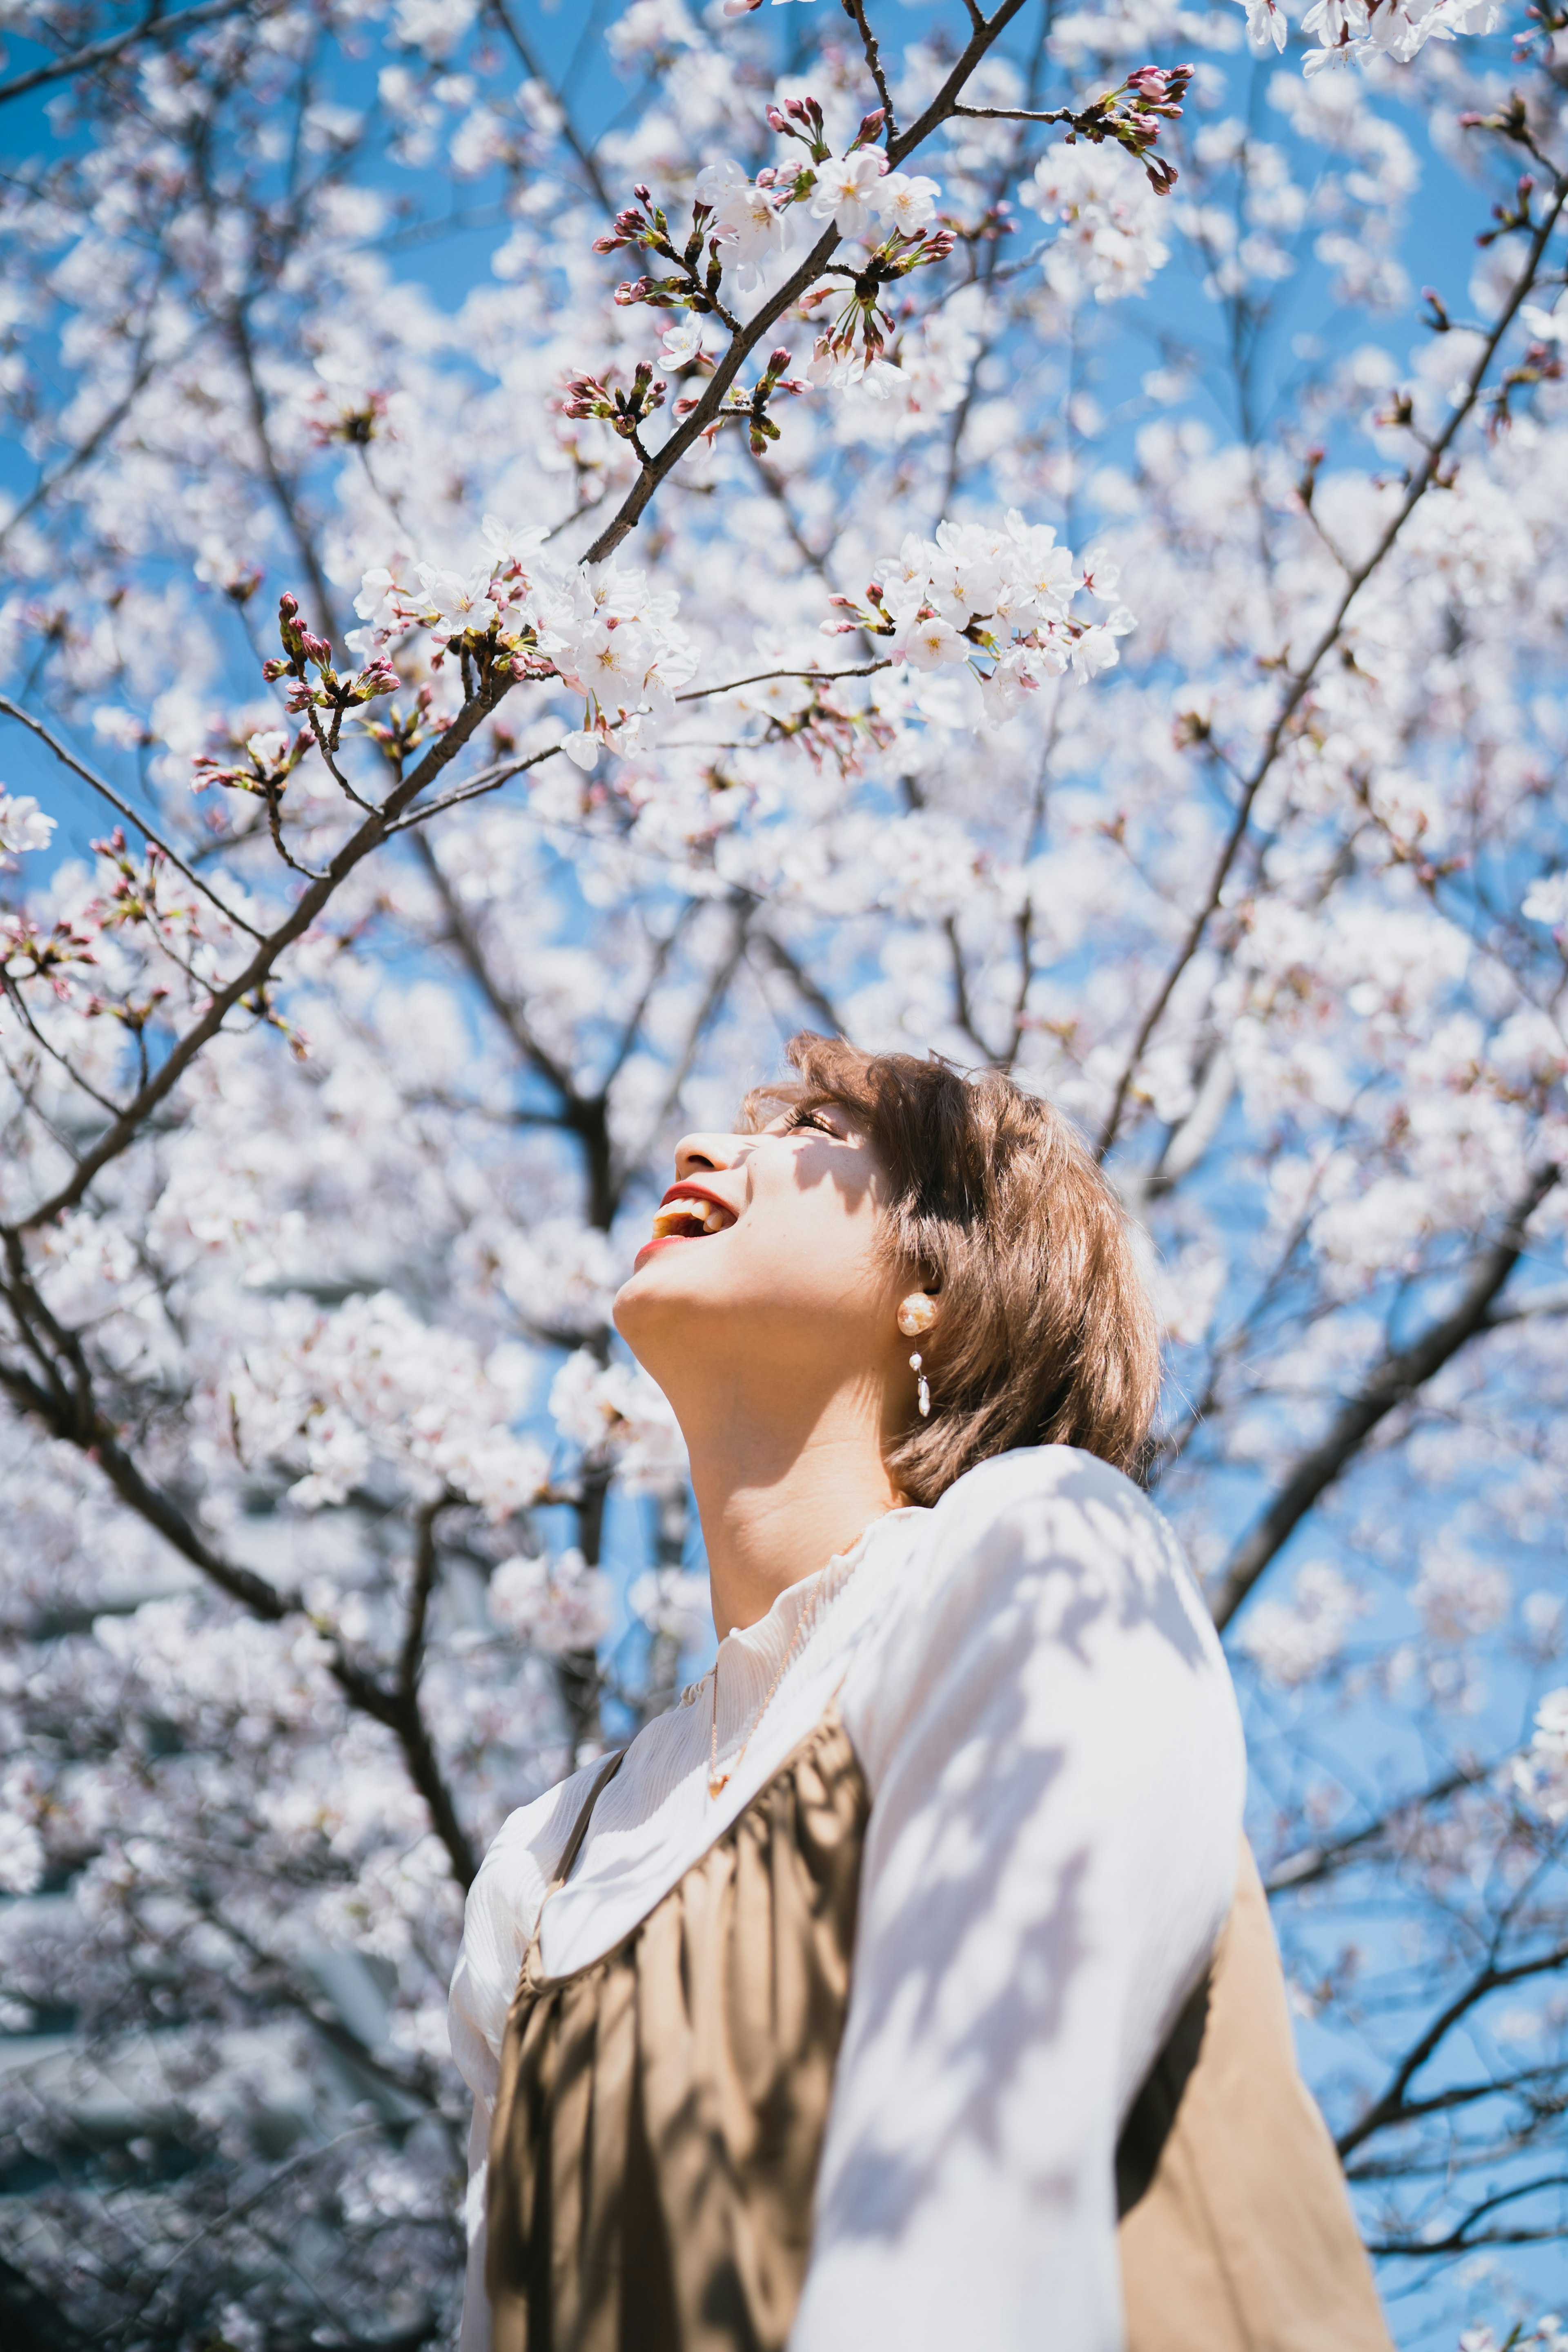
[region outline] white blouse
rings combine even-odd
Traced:
[[[1239,1720],[1218,1637],[1169,1528],[1131,1482],[1083,1451],[1055,1446],[1011,1452],[967,1472],[929,1509],[901,1509],[874,1523],[852,1549],[781,1594],[765,1619],[721,1643],[717,1667],[720,1762],[750,1745],[720,1798],[708,1797],[711,1684],[642,1731],[598,1804],[583,1854],[542,1918],[541,1967],[551,1977],[578,1970],[619,1943],[705,1853],[818,1722],[834,1695],[871,1793],[850,2001],[819,2175],[815,2239],[789,2352],[948,2352],[958,2343],[998,2352],[1122,2352],[1113,2151],[1126,2111],[1207,1959],[1232,1899],[1246,1773]],[[490,2321],[483,2290],[485,2158],[507,2011],[546,1889],[597,1767],[590,1767],[507,1821],[471,1889],[450,2004],[453,2052],[475,2095],[467,2210],[470,2256],[461,2352],[488,2352]],[[805,1612],[814,1619],[761,1721],[757,1714]]]

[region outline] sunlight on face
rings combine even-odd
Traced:
[[[676,1149],[675,1179],[653,1219],[652,1232],[614,1305],[615,1322],[633,1351],[666,1389],[678,1376],[681,1351],[696,1347],[709,1361],[756,1360],[766,1351],[783,1368],[869,1370],[885,1354],[894,1325],[896,1279],[879,1252],[883,1178],[869,1141],[839,1106],[792,1109],[757,1133],[688,1134]]]

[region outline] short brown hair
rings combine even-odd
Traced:
[[[1142,1468],[1161,1380],[1156,1324],[1119,1202],[1078,1135],[1053,1106],[993,1069],[967,1074],[935,1055],[867,1054],[844,1040],[801,1032],[786,1048],[798,1077],[752,1090],[742,1118],[756,1127],[788,1108],[838,1104],[867,1132],[888,1182],[887,1244],[897,1264],[944,1297],[936,1328],[922,1347],[933,1405],[929,1420],[915,1419],[891,1452],[889,1468],[912,1503],[931,1504],[968,1467],[1009,1448],[1053,1443],[1078,1445],[1136,1476]]]

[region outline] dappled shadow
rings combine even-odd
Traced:
[[[1182,1730],[1186,1691],[1196,1711],[1210,1703],[1208,1678],[1218,1664],[1197,1599],[1167,1535],[1128,1547],[1125,1484],[1090,1456],[1074,1455],[1039,1500],[1039,1524],[1014,1511],[995,1524],[988,1539],[988,1585],[1007,1598],[989,1616],[951,1580],[913,1635],[943,1661],[931,1696],[901,1736],[905,1751],[947,1753],[936,1780],[925,1769],[903,1784],[895,1758],[873,1805],[862,1931],[875,1935],[878,2014],[853,2008],[844,2059],[873,2053],[877,2078],[885,2080],[889,2052],[919,2051],[922,2080],[938,2070],[954,2105],[941,2128],[917,2129],[904,2146],[891,2144],[878,2115],[843,2111],[816,2237],[820,2252],[842,2240],[899,2239],[967,2138],[993,2163],[1016,2162],[1017,2104],[1007,2113],[1023,2053],[1040,2054],[1060,2042],[1102,1950],[1104,1893],[1091,1888],[1095,1855],[1089,1839],[1038,1844],[1042,1814],[1067,1793],[1058,1785],[1075,1766],[1062,1731],[1043,1719],[1021,1647],[1066,1649],[1091,1673],[1094,1630],[1107,1622],[1155,1634],[1179,1669],[1170,1724],[1129,1723],[1116,1732],[1157,1768],[1161,1747]],[[1102,2064],[1106,2198],[1111,2199],[1116,2124],[1115,2035],[1085,2063]],[[1061,1507],[1105,1528],[1103,1545],[1056,1551],[1050,1525]],[[1029,2184],[1031,2200],[1071,2204],[1082,2179],[1044,2161]],[[1108,1721],[1125,1702],[1109,1684],[1103,1697]],[[966,1502],[958,1486],[938,1507],[937,1517]],[[1173,1988],[1173,2010],[1190,1987]]]

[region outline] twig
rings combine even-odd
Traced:
[[[263,986],[287,948],[305,933],[349,875],[388,838],[397,822],[422,791],[448,765],[495,708],[499,693],[472,702],[434,742],[409,776],[400,782],[380,811],[368,816],[337,852],[319,879],[308,886],[278,928],[259,940],[256,953],[239,973],[212,993],[205,1012],[176,1043],[118,1120],[82,1157],[72,1177],[7,1232],[12,1233],[45,1225],[80,1202],[96,1174],[127,1150],[152,1112],[168,1097],[234,1008]]]
[[[753,684],[777,679],[790,678],[823,682],[867,677],[894,666],[890,656],[860,667],[838,670],[810,668],[780,668],[756,674],[705,688],[685,690],[673,698],[677,703],[695,701],[725,694]]]
[[[830,225],[800,265],[739,331],[718,362],[696,406],[643,467],[616,513],[582,558],[585,567],[603,562],[635,527],[663,481],[718,415],[745,360],[821,275],[841,240],[838,230]],[[886,146],[889,167],[896,167],[952,115],[959,90],[1006,27],[1026,5],[1026,0],[1002,0],[994,16],[977,21],[976,30],[941,87],[916,121]]]
[[[1456,1769],[1427,1788],[1391,1805],[1375,1822],[1337,1839],[1301,1849],[1279,1863],[1265,1882],[1265,1892],[1270,1895],[1291,1892],[1329,1876],[1385,1834],[1396,1822],[1447,1799],[1465,1788],[1484,1786],[1496,1768],[1490,1766]]]
[[[28,70],[0,86],[0,104],[109,61],[130,47],[145,41],[162,45],[179,38],[186,29],[237,14],[250,12],[253,0],[204,0],[204,5],[193,6],[171,16],[162,16],[155,4],[140,24],[45,65]]]
[[[867,16],[864,0],[841,0],[846,14],[850,16],[859,31],[867,66],[876,88],[885,118],[885,136],[890,142],[896,137],[897,130],[893,99],[881,59],[879,46]]]
[[[611,215],[616,210],[591,150],[583,144],[573,124],[563,94],[553,87],[516,24],[506,0],[487,0],[488,10],[515,50],[528,75],[551,95],[559,111],[561,136],[582,169],[600,205]]]
[[[1522,1255],[1527,1221],[1558,1182],[1563,1171],[1552,1164],[1537,1171],[1511,1213],[1500,1238],[1476,1263],[1458,1306],[1407,1348],[1389,1350],[1363,1391],[1342,1407],[1326,1437],[1301,1458],[1259,1522],[1234,1550],[1225,1567],[1213,1603],[1214,1622],[1222,1630],[1226,1627],[1301,1518],[1360,1450],[1374,1428],[1436,1374],[1473,1337],[1488,1328],[1492,1305]]]
[[[1287,729],[1306,696],[1321,665],[1338,641],[1356,595],[1386,557],[1437,476],[1442,459],[1477,401],[1492,358],[1535,280],[1546,247],[1568,197],[1568,176],[1557,180],[1551,203],[1532,236],[1528,259],[1474,363],[1464,390],[1410,484],[1403,502],[1364,563],[1348,577],[1333,614],[1301,667],[1294,672],[1252,772],[1247,781],[1207,894],[1140,1026],[1119,1078],[1096,1150],[1103,1160],[1117,1138],[1127,1097],[1147,1046],[1184,972],[1191,962],[1219,905],[1224,887],[1249,824],[1253,806],[1284,745]]]
[[[562,747],[558,743],[518,760],[507,761],[482,772],[451,793],[417,808],[390,827],[391,835],[407,831],[443,812],[495,791],[517,774],[527,772],[557,755]]]
[[[78,775],[129,821],[159,853],[234,926],[258,941],[265,935],[226,905],[126,801],[69,751],[40,721],[5,695],[0,695],[0,709],[35,733],[68,768]]]

